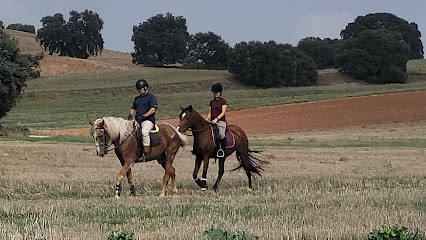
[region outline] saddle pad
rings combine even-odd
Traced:
[[[226,140],[226,148],[230,148],[234,147],[235,143],[235,139],[234,135],[230,130],[226,130],[225,132]]]
[[[225,133],[226,141],[226,148],[230,148],[234,147],[235,143],[235,139],[234,135],[231,130],[226,129]],[[211,127],[210,125],[212,134],[214,144],[216,148],[217,146],[215,139],[215,132],[212,126]]]

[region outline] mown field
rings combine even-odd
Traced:
[[[135,239],[208,239],[202,233],[212,227],[238,232],[244,231],[263,239],[365,239],[368,233],[383,224],[389,225],[398,224],[425,235],[426,228],[426,184],[425,139],[426,121],[411,123],[393,123],[361,127],[275,134],[258,134],[250,136],[252,146],[267,142],[264,146],[253,146],[265,150],[263,158],[272,164],[265,166],[263,177],[254,180],[254,191],[248,191],[246,176],[242,171],[227,172],[238,164],[234,156],[228,157],[225,166],[226,171],[217,194],[213,190],[200,191],[192,179],[194,159],[190,152],[191,148],[180,150],[174,163],[177,173],[179,195],[172,196],[170,187],[164,198],[159,198],[163,172],[161,166],[155,162],[137,164],[132,167],[137,193],[137,197],[130,197],[128,183],[123,183],[123,198],[114,200],[114,183],[121,165],[113,153],[101,159],[96,156],[94,143],[64,143],[46,142],[38,143],[6,141],[1,143],[0,160],[0,235],[5,239],[105,239],[114,231],[129,231],[135,233]],[[207,183],[212,186],[217,175],[218,167],[211,159]],[[404,142],[401,146],[385,145],[395,140]],[[290,144],[282,147],[274,146],[286,141]],[[416,144],[414,140],[423,141],[423,147]],[[290,142],[299,142],[295,147]]]

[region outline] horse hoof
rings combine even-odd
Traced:
[[[206,191],[207,189],[207,187],[204,187],[199,190],[203,191]]]

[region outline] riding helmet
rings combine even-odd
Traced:
[[[220,83],[216,83],[212,85],[211,91],[214,93],[222,92],[223,88],[222,90],[222,85]]]
[[[148,87],[148,85],[147,81],[143,79],[139,79],[136,83],[136,89],[138,89],[138,90],[143,88]]]

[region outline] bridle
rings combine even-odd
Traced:
[[[105,154],[106,154],[110,151],[114,150],[114,147],[113,149],[109,149],[109,147],[113,144],[111,141],[111,144],[108,144],[107,137],[110,139],[110,137],[108,133],[107,132],[104,127],[99,127],[95,128],[95,131],[98,130],[104,130],[104,135],[105,133],[104,139],[104,143],[102,144],[98,144],[100,143],[96,142],[96,147],[100,147],[99,148],[103,147],[104,149]]]
[[[181,128],[179,124],[177,130],[183,133],[184,133],[190,129],[191,129],[191,132],[201,132],[205,131],[209,129],[209,127],[203,128],[204,129],[199,129],[195,130],[189,127],[187,123],[187,126],[185,128]]]

